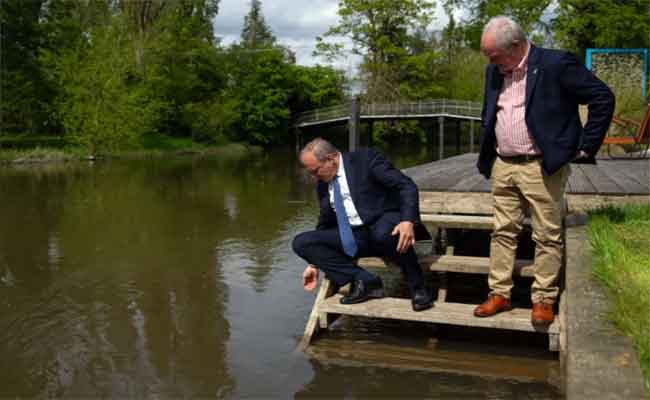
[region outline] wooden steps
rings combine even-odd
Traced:
[[[448,283],[447,272],[488,275],[489,271],[489,257],[456,256],[453,246],[447,246],[445,255],[431,254],[433,242],[417,242],[415,247],[419,262],[422,268],[439,274],[437,300],[434,308],[419,312],[413,312],[410,299],[387,297],[353,305],[344,305],[339,302],[341,294],[333,293],[330,280],[323,278],[306,327],[301,346],[306,349],[314,334],[320,329],[326,329],[338,315],[345,315],[436,323],[454,325],[544,333],[549,336],[549,350],[558,352],[559,346],[561,325],[559,316],[551,326],[542,328],[533,326],[530,320],[531,309],[516,309],[486,318],[474,317],[473,310],[477,305],[446,302]],[[493,216],[482,215],[441,214],[430,213],[421,215],[422,222],[429,228],[493,230]],[[516,260],[514,274],[525,277],[534,277],[534,264],[532,260]],[[358,259],[358,266],[365,268],[379,268],[387,266],[387,262],[377,256]],[[525,218],[524,225],[530,225],[530,218]],[[444,203],[447,208],[450,203]]]
[[[339,302],[341,295],[337,294],[324,300],[319,307],[320,312],[367,317],[403,320],[480,327],[555,334],[559,333],[558,323],[554,323],[543,329],[532,326],[529,309],[514,309],[508,312],[504,312],[488,318],[478,318],[473,315],[473,311],[476,305],[470,304],[443,302],[436,302],[433,308],[418,312],[412,311],[410,299],[393,298],[389,297],[371,300],[363,303],[352,305],[344,305]]]

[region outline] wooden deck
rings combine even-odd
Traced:
[[[474,153],[466,154],[405,169],[404,172],[412,178],[421,190],[420,203],[422,215],[430,213],[490,215],[492,211],[491,181],[479,174],[476,165],[478,155]],[[598,159],[596,165],[582,164],[571,164],[571,173],[567,186],[566,198],[568,214],[582,213],[589,209],[608,204],[627,203],[650,203],[650,159],[613,160],[609,159]]]
[[[566,194],[584,194],[606,196],[650,195],[650,159],[624,160],[598,159],[596,165],[584,164],[571,164],[571,171]],[[478,155],[474,152],[453,157],[406,169],[403,171],[413,179],[421,191],[432,191],[489,193],[491,188],[491,182],[478,173],[476,165]]]

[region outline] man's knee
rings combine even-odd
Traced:
[[[308,240],[307,232],[304,232],[299,234],[295,236],[292,242],[292,248],[295,254],[302,255],[304,254],[305,247],[307,246]]]
[[[316,240],[314,236],[314,231],[304,232],[299,234],[293,239],[292,246],[294,252],[300,256],[304,258],[308,248],[316,243]]]

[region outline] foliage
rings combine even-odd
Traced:
[[[510,16],[520,24],[523,30],[529,34],[534,43],[543,43],[549,39],[549,27],[543,16],[553,2],[552,0],[445,0],[446,7],[450,9],[461,9],[469,12],[469,16],[464,22],[462,28],[464,32],[465,39],[471,48],[475,50],[480,50],[480,40],[483,28],[490,18],[500,15],[506,15]]]
[[[62,90],[58,104],[68,140],[83,146],[92,154],[107,151],[114,151],[137,142],[139,137],[152,129],[156,121],[157,112],[160,105],[142,85],[128,85],[127,80],[132,75],[128,39],[119,19],[107,26],[95,28],[89,32],[87,42],[79,41],[77,47],[62,52],[55,65],[54,74]]]
[[[264,19],[261,9],[261,0],[252,0],[250,11],[245,17],[244,24],[241,35],[241,45],[246,48],[252,49],[261,48],[267,48],[273,46],[276,40]]]
[[[343,99],[343,95],[345,88],[345,78],[342,71],[319,65],[312,67],[308,67],[297,65],[291,65],[289,75],[292,79],[292,84],[293,88],[289,102],[290,107],[293,113],[296,113],[340,103]]]
[[[650,204],[620,207],[607,207],[591,213],[588,230],[595,257],[594,274],[607,287],[612,306],[610,313],[610,317],[619,329],[632,338],[644,376],[646,390],[650,391],[650,312],[650,259],[647,252],[650,247]]]
[[[557,41],[561,47],[570,50],[583,57],[587,48],[650,48],[650,3],[646,0],[631,0],[627,1],[613,0],[601,0],[597,1],[585,0],[560,0],[553,26]]]
[[[1,45],[0,54],[0,116],[1,128],[3,132],[21,130],[27,131],[32,133],[40,130],[46,119],[44,102],[33,100],[45,97],[47,92],[38,62],[38,51],[41,41],[41,30],[38,23],[39,13],[42,1],[32,1],[24,4],[22,0],[7,0],[0,2],[0,41]]]
[[[409,29],[426,28],[432,19],[433,2],[425,0],[380,0],[371,2],[362,0],[342,0],[339,4],[338,14],[340,18],[338,25],[332,27],[323,35],[327,37],[346,36],[353,42],[352,52],[363,56],[361,72],[366,88],[366,96],[369,101],[382,101],[401,97],[399,81],[401,64],[408,55],[408,47],[410,40]],[[318,37],[316,53],[329,58],[342,54],[342,45],[335,43],[329,43]]]

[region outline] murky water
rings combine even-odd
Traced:
[[[179,159],[148,161],[123,161],[0,168],[0,397],[123,398],[405,398],[484,398],[499,399],[558,398],[558,362],[538,337],[389,321],[343,319],[306,354],[296,350],[315,295],[303,292],[299,278],[304,264],[289,249],[292,236],[315,225],[316,209],[312,187],[304,181],[291,151],[277,151],[259,158],[237,161]],[[402,168],[426,160],[427,153],[395,158]],[[397,274],[384,272],[388,285],[398,290]]]

